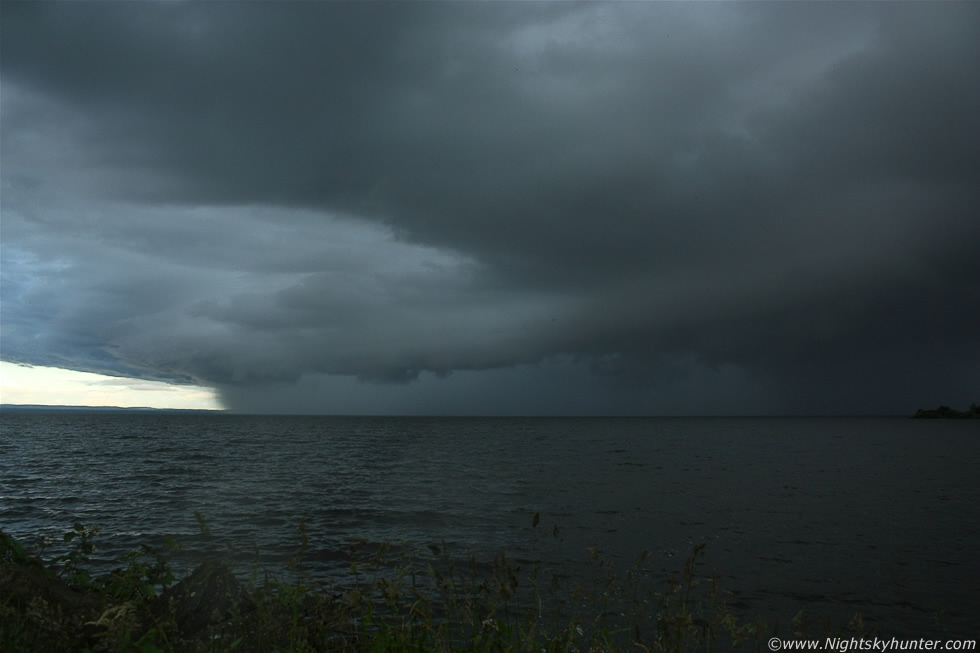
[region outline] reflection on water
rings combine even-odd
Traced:
[[[694,543],[707,540],[706,565],[718,573],[732,606],[749,614],[786,622],[798,611],[846,622],[857,611],[878,622],[881,635],[919,637],[936,630],[936,613],[950,632],[968,635],[980,605],[973,586],[979,568],[973,552],[980,535],[980,489],[974,473],[980,447],[976,422],[882,419],[549,419],[255,417],[219,415],[7,414],[0,416],[0,526],[17,536],[60,535],[76,521],[100,526],[98,557],[105,563],[142,543],[160,544],[166,535],[180,542],[188,559],[204,550],[244,561],[280,562],[299,547],[298,522],[303,517],[310,540],[309,564],[322,577],[345,570],[346,536],[405,543],[409,548],[444,542],[451,550],[487,559],[502,548],[512,559],[541,561],[574,576],[592,546],[629,565],[646,548],[651,573],[677,571]],[[194,511],[205,516],[212,536],[202,535]],[[541,512],[541,526],[531,529],[532,515]]]

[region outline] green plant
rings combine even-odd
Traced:
[[[0,561],[5,561],[20,565],[31,566],[44,571],[46,573],[51,573],[44,565],[41,560],[29,554],[23,545],[12,536],[0,529]]]
[[[64,543],[71,545],[69,551],[53,558],[52,563],[59,567],[58,576],[63,578],[71,584],[87,587],[92,585],[92,579],[90,574],[82,565],[88,562],[91,555],[95,550],[94,537],[99,533],[99,528],[95,526],[85,526],[79,522],[75,522],[71,531],[66,532],[63,536]]]
[[[174,577],[168,553],[162,552],[147,544],[143,544],[140,549],[125,554],[119,558],[126,566],[114,570],[98,584],[113,599],[126,601],[138,599],[148,599],[156,597],[158,593],[172,584]],[[165,552],[179,547],[172,539],[164,543]]]

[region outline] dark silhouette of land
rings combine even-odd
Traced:
[[[953,409],[947,406],[940,406],[936,409],[932,410],[918,409],[916,413],[913,417],[918,418],[934,419],[941,418],[980,418],[980,407],[974,402],[967,411],[961,411]]]
[[[139,407],[95,406],[36,405],[22,404],[0,404],[0,413],[32,413],[55,412],[74,412],[97,413],[113,412],[138,413],[191,413],[210,414],[224,412],[219,410]]]

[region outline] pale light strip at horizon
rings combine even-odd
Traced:
[[[72,406],[106,406],[219,410],[223,409],[215,391],[208,387],[170,384],[164,382],[122,377],[115,377],[49,367],[21,365],[0,360],[0,402],[7,404],[55,405]]]

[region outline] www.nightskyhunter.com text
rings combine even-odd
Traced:
[[[943,640],[939,639],[914,639],[848,638],[830,637],[823,639],[786,640],[774,637],[768,641],[770,651],[833,651],[837,653],[846,653],[850,651],[879,651],[883,653],[889,651],[976,651],[976,640],[958,639]]]

